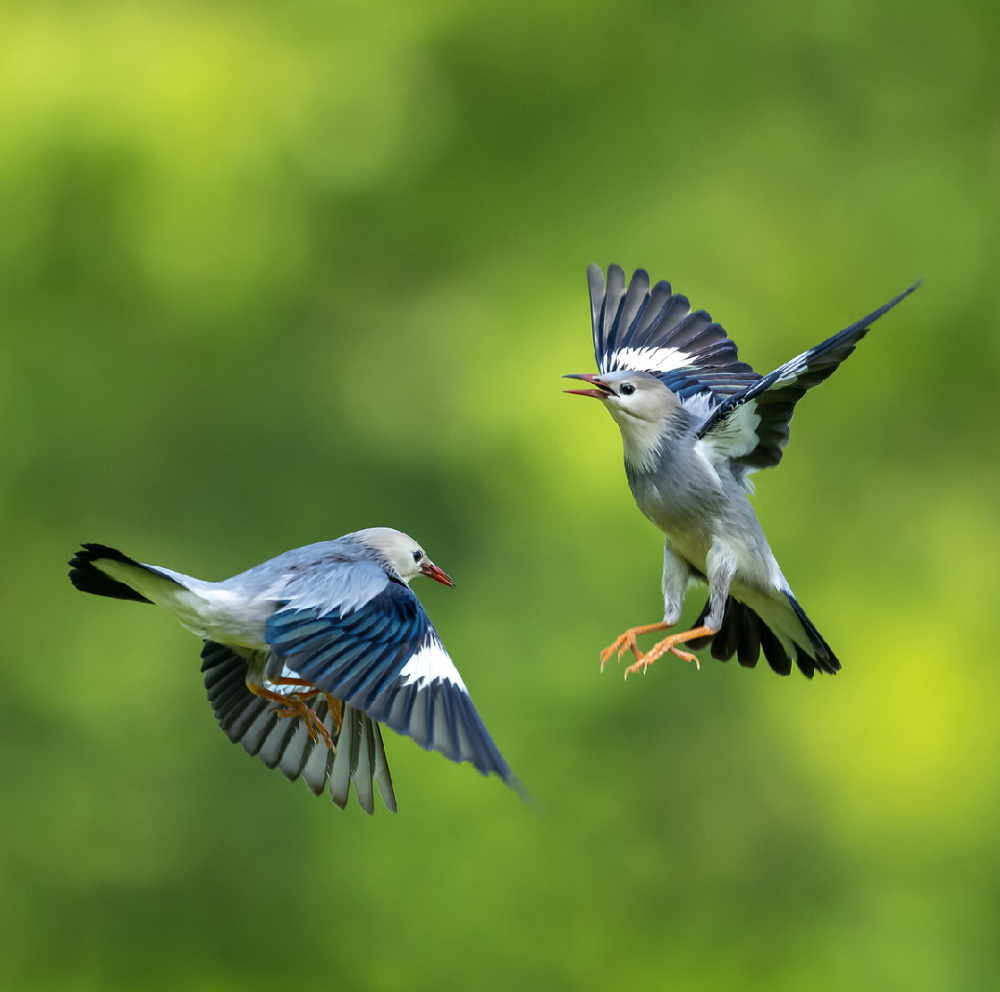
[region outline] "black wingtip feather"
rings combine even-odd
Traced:
[[[111,578],[94,564],[97,560],[109,560],[139,567],[144,566],[115,549],[99,544],[90,543],[82,545],[83,550],[77,552],[69,563],[71,567],[69,577],[74,586],[81,591],[96,595],[146,603],[152,602],[125,584]]]
[[[862,329],[862,336],[874,322],[918,289],[922,284],[923,280],[918,278],[910,287],[888,302],[841,332],[834,337],[850,336],[854,332]]]

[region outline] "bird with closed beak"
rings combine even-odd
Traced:
[[[327,787],[334,802],[344,809],[352,781],[359,804],[370,814],[374,809],[374,781],[388,810],[395,812],[396,803],[379,724],[385,725],[456,762],[470,761],[483,775],[494,773],[517,790],[519,785],[475,709],[465,684],[408,582],[420,574],[452,587],[454,583],[409,535],[381,526],[292,550],[227,580],[209,583],[163,567],[143,564],[101,544],[86,544],[71,561],[70,577],[75,587],[87,593],[160,605],[205,642],[202,654],[205,687],[218,722],[228,738],[293,780],[300,776],[317,796]]]
[[[736,655],[741,665],[754,668],[762,651],[773,671],[789,675],[793,663],[809,678],[817,671],[834,674],[842,665],[797,602],[767,542],[747,495],[753,492],[751,473],[778,464],[789,439],[789,424],[795,406],[807,390],[826,379],[850,355],[871,324],[915,290],[919,283],[846,329],[762,377],[738,359],[737,348],[721,326],[662,281],[651,288],[647,271],[637,269],[626,289],[624,270],[612,264],[606,284],[600,266],[588,267],[594,343],[599,373],[566,376],[586,381],[591,388],[566,391],[600,400],[618,425],[622,436],[627,480],[639,508],[665,535],[662,581],[664,620],[628,629],[601,653],[601,669],[617,650],[619,660],[629,650],[637,657],[624,676],[642,670],[667,653],[698,663],[693,651],[710,644],[713,657],[725,661]],[[668,635],[643,654],[636,637],[669,629],[678,623],[687,589],[692,582],[707,582],[709,598],[692,629]]]

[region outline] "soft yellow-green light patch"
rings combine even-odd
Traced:
[[[967,837],[970,827],[992,808],[997,776],[995,766],[984,758],[1000,747],[1000,730],[978,707],[983,687],[977,666],[962,665],[917,615],[886,618],[863,639],[867,650],[856,655],[871,659],[864,671],[837,677],[854,679],[850,688],[824,700],[812,699],[797,708],[782,710],[796,737],[795,751],[826,780],[838,833],[857,838],[880,836],[889,822],[894,836],[942,831],[956,837]]]
[[[19,13],[0,42],[0,88],[18,95],[0,110],[0,147],[8,159],[34,160],[56,146],[70,171],[110,171],[107,216],[125,253],[136,257],[140,278],[171,331],[227,330],[245,335],[262,322],[252,319],[301,290],[310,268],[312,222],[299,179],[306,174],[311,185],[339,193],[371,188],[393,173],[407,180],[432,157],[447,135],[450,103],[446,86],[418,51],[420,33],[387,32],[376,47],[367,43],[367,23],[350,21],[310,39],[275,38],[263,21],[217,9],[119,5]],[[36,227],[39,213],[58,216],[61,189],[51,189],[52,204],[38,203],[34,218],[21,217],[22,225]]]
[[[995,513],[979,498],[990,491],[985,485],[954,485],[958,473],[944,466],[940,472],[922,475],[883,493],[920,493],[907,508],[908,521],[894,558],[858,572],[857,585],[827,584],[825,599],[810,603],[812,615],[845,617],[845,629],[833,645],[846,667],[832,686],[818,680],[794,707],[781,709],[781,718],[793,722],[796,746],[827,779],[840,835],[858,840],[882,837],[889,823],[894,836],[920,836],[934,830],[967,842],[977,835],[993,804],[999,776],[988,757],[1000,746],[1000,730],[980,704],[1000,686],[996,666],[978,649],[995,638],[996,619],[984,603],[993,603],[1000,593],[995,565],[1000,548]]]
[[[32,140],[45,126],[71,123],[96,136],[137,141],[163,159],[184,160],[192,152],[202,153],[188,164],[218,175],[243,158],[250,167],[290,144],[311,155],[319,142],[324,182],[333,185],[376,182],[382,166],[395,151],[414,76],[424,71],[415,52],[419,34],[386,33],[379,45],[361,44],[367,24],[346,22],[306,40],[275,36],[267,23],[241,12],[193,6],[165,9],[152,5],[117,5],[51,10],[27,8],[9,19],[0,48],[0,85],[20,98],[6,103],[0,117],[0,138],[13,145]]]
[[[1000,521],[993,496],[997,477],[996,467],[988,462],[969,463],[955,459],[938,462],[933,473],[913,480],[912,492],[920,494],[911,511],[914,515],[910,532],[923,551],[928,576],[932,579],[935,596],[934,614],[947,613],[941,620],[950,626],[961,621],[963,612],[969,611],[968,621],[997,630],[1000,624],[994,611],[982,608],[981,604],[1000,597],[1000,569],[996,566],[1000,555]]]

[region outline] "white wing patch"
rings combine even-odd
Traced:
[[[758,443],[756,430],[762,419],[756,411],[756,403],[751,400],[738,407],[711,429],[712,430],[696,443],[696,448],[700,446],[711,463],[718,463],[724,460],[740,458],[754,451]]]
[[[686,397],[680,397],[680,402],[685,409],[699,420],[704,421],[710,416],[719,405],[719,398],[710,393],[704,392],[698,392],[692,396]]]
[[[812,355],[815,348],[800,355],[786,363],[779,371],[780,373],[772,385],[775,386],[787,386],[795,383],[800,373],[807,370],[809,365],[809,359]]]
[[[468,695],[468,691],[458,671],[450,657],[437,637],[433,636],[412,655],[402,669],[399,676],[402,681],[397,684],[401,687],[416,683],[419,690],[437,679],[449,681]]]
[[[602,373],[620,370],[658,372],[668,372],[691,366],[691,355],[674,347],[658,348],[644,347],[640,348],[624,347],[607,356],[613,367],[601,368]]]

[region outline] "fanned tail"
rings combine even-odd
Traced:
[[[772,670],[781,675],[789,675],[794,662],[807,678],[812,678],[817,671],[834,675],[841,667],[839,661],[790,592],[782,591],[783,600],[768,601],[768,621],[764,620],[756,610],[732,596],[728,597],[722,624],[715,635],[693,639],[686,644],[696,650],[711,644],[711,655],[721,661],[729,661],[735,654],[742,667],[754,668],[762,651]],[[701,626],[708,615],[710,604],[706,604],[693,627]],[[802,632],[796,631],[793,617],[797,620]]]

